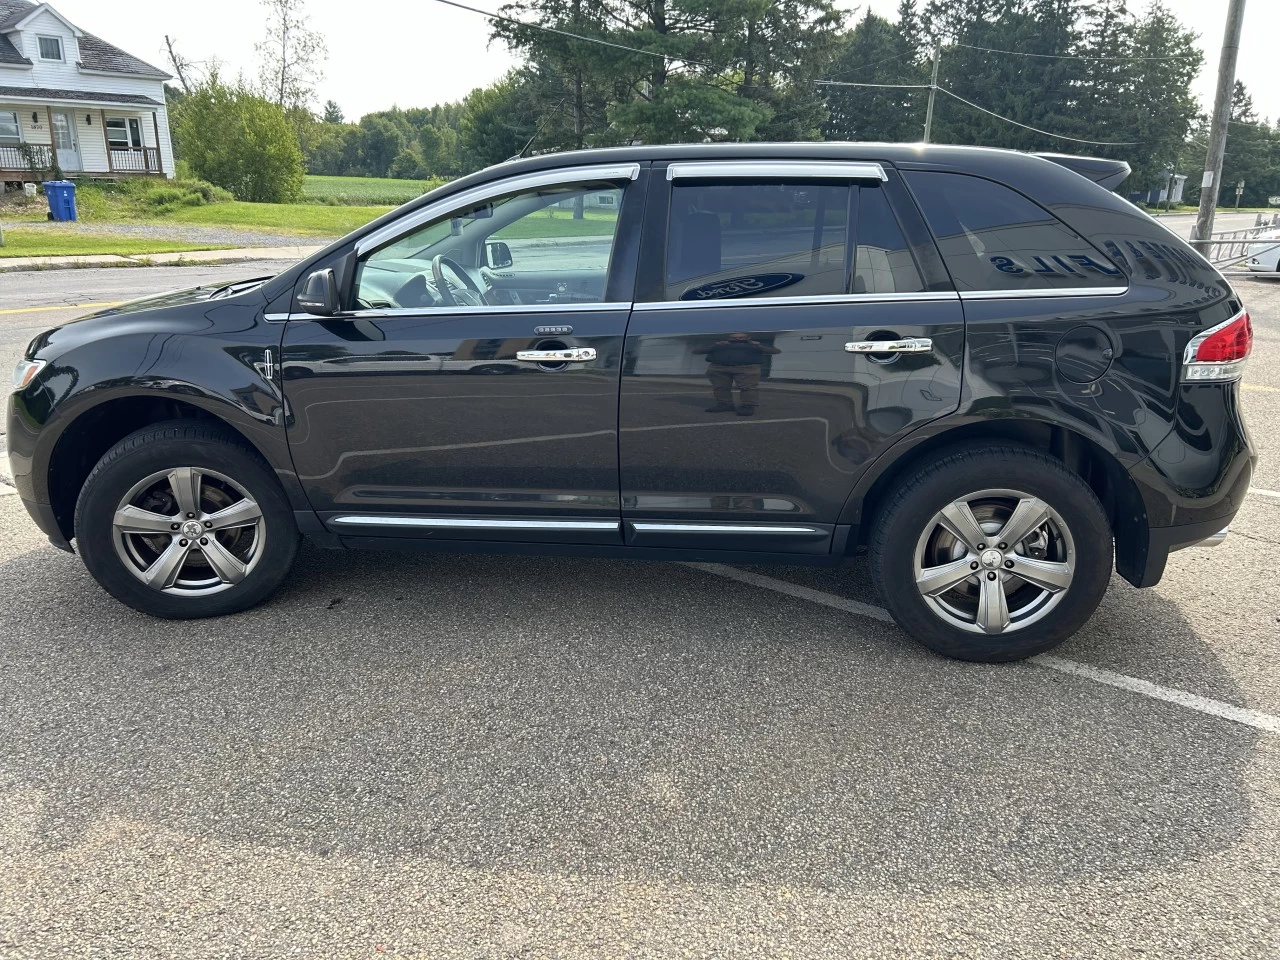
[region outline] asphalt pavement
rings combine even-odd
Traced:
[[[0,957],[740,957],[1272,957],[1280,955],[1280,592],[1280,281],[1238,280],[1258,336],[1242,397],[1264,464],[1224,546],[1176,553],[1160,586],[1140,591],[1115,578],[1095,618],[1050,659],[999,668],[946,661],[915,646],[885,619],[858,560],[836,569],[695,566],[573,559],[332,553],[307,547],[280,595],[260,608],[216,621],[169,623],[142,617],[105,596],[74,557],[48,547],[11,494],[0,505]],[[240,268],[67,271],[0,278],[0,349],[6,363],[37,330],[75,315],[67,306],[245,275]]]

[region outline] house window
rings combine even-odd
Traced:
[[[611,206],[615,204],[615,196],[608,194],[598,195],[597,200],[600,206]]]
[[[61,37],[53,37],[39,36],[38,40],[39,56],[41,60],[52,61],[60,61],[64,60]]]
[[[109,146],[113,149],[121,149],[138,148],[142,146],[141,127],[137,118],[108,117],[105,122],[106,135]]]
[[[13,111],[0,111],[0,145],[12,146],[21,143],[21,134],[17,112]]]

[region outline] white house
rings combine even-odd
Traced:
[[[173,176],[174,165],[163,87],[169,75],[74,25],[49,4],[14,0],[0,0],[0,183],[47,178],[55,151],[60,168],[66,177],[140,175]]]

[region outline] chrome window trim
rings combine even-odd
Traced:
[[[1100,297],[1125,295],[1129,290],[1128,286],[1109,287],[1040,288],[1023,290],[993,290],[959,291],[959,295],[962,300],[979,300],[1078,297],[1087,296]]]
[[[886,182],[888,178],[882,163],[858,161],[773,160],[736,160],[732,161],[673,161],[667,168],[667,180],[689,178],[728,178],[732,179],[784,177],[843,179],[877,179]]]
[[[636,311],[644,311],[735,306],[776,306],[894,302],[933,301],[952,301],[960,299],[956,291],[930,291],[928,292],[865,294],[841,294],[789,297],[732,298],[695,301],[658,301],[636,302],[631,308]]]
[[[637,180],[641,164],[634,163],[600,164],[560,168],[504,178],[473,187],[419,209],[358,240],[355,250],[358,256],[362,256],[398,239],[424,224],[460,206],[465,206],[491,198],[519,191],[582,181],[617,180]]]
[[[312,315],[308,313],[278,314],[266,315],[266,319],[286,319],[294,321],[323,321],[372,319],[402,317],[425,317],[483,315],[526,313],[541,314],[550,313],[628,311],[634,306],[629,302],[606,301],[595,303],[534,304],[509,304],[478,306],[458,306],[372,309],[342,312],[331,316]]]
[[[647,522],[629,521],[636,532],[713,533],[748,534],[813,534],[828,535],[829,531],[814,526],[790,526],[771,524],[698,523],[660,522]]]
[[[329,519],[328,524],[343,526],[384,526],[435,529],[476,529],[594,531],[619,530],[619,520],[517,520],[495,519],[345,515]]]

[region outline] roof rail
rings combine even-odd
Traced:
[[[1037,153],[1034,155],[1065,167],[1108,189],[1114,189],[1128,177],[1131,172],[1131,168],[1127,161],[1052,153]]]

